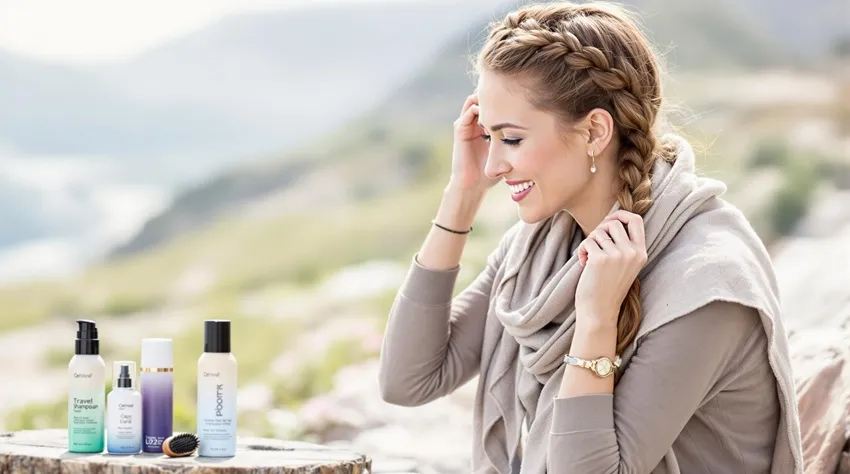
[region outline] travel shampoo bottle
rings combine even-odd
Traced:
[[[142,450],[142,396],[135,388],[134,380],[136,376],[135,363],[131,361],[118,361],[113,364],[113,389],[107,396],[107,452],[117,454],[135,454]]]
[[[230,321],[224,320],[206,320],[204,327],[204,352],[198,360],[197,425],[197,433],[200,443],[197,455],[208,457],[229,457],[236,455],[237,427],[236,395],[237,387],[237,363],[235,357],[231,354]]]
[[[171,339],[150,338],[142,340],[141,367],[140,381],[142,400],[142,413],[143,451],[147,453],[162,453],[162,442],[173,434],[173,355]]]
[[[77,320],[78,327],[75,343],[75,354],[69,363],[68,406],[68,451],[78,453],[98,453],[103,451],[104,441],[105,364],[99,353],[99,344],[98,333],[95,322],[90,320]]]

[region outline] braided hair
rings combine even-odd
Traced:
[[[565,124],[571,123],[597,108],[607,110],[613,118],[620,145],[617,155],[618,174],[620,181],[617,199],[623,209],[643,216],[651,205],[651,174],[656,159],[675,160],[673,144],[659,145],[653,129],[661,104],[661,80],[656,56],[634,21],[619,7],[602,3],[580,4],[563,3],[524,6],[510,13],[503,19],[490,25],[489,34],[475,61],[477,71],[488,71],[516,78],[522,82],[528,100],[539,109],[552,112]],[[618,321],[617,353],[621,353],[636,336],[641,317],[640,284],[636,278],[621,305]]]

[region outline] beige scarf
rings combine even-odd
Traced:
[[[513,473],[511,463],[520,443],[522,419],[528,418],[528,437],[521,464],[521,474],[544,474],[553,404],[563,376],[563,356],[568,353],[573,336],[575,317],[574,297],[581,270],[569,246],[576,224],[566,211],[535,224],[518,223],[506,235],[508,246],[504,260],[496,273],[485,333],[474,419],[473,473]],[[636,341],[659,327],[714,300],[735,302],[759,309],[769,340],[769,360],[778,383],[782,411],[774,456],[773,473],[802,472],[800,432],[793,381],[791,376],[786,335],[782,324],[777,284],[767,250],[740,211],[718,197],[727,189],[722,182],[696,175],[694,150],[682,138],[672,135],[664,140],[674,140],[678,147],[677,158],[673,164],[658,159],[653,172],[652,197],[655,202],[644,217],[648,262],[640,275],[643,317]],[[671,450],[664,459],[669,472],[680,472]],[[625,370],[635,346],[634,342],[623,356]]]

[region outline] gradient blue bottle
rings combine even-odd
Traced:
[[[113,388],[107,396],[107,452],[115,454],[136,454],[142,450],[142,396],[135,388],[136,371],[134,361],[116,361],[113,365]]]
[[[173,434],[173,362],[172,339],[149,338],[142,341],[141,368],[140,380],[142,399],[142,417],[143,451],[147,453],[162,453],[162,443]]]

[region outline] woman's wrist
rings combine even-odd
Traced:
[[[473,191],[466,191],[448,185],[444,191],[443,198],[433,220],[434,224],[421,248],[417,258],[419,264],[429,269],[444,270],[456,268],[459,264],[461,258],[467,235],[483,199],[482,195]],[[449,230],[439,229],[437,225]]]
[[[571,345],[568,355],[587,360],[592,360],[601,357],[615,358],[617,335],[616,324],[612,325],[589,318],[582,320],[581,314],[577,314],[576,326]],[[565,398],[595,394],[607,394],[613,392],[613,377],[600,377],[595,373],[585,368],[568,365],[565,370],[557,398]]]
[[[595,340],[601,339],[604,340],[610,339],[611,334],[616,339],[618,328],[617,320],[618,316],[617,312],[598,310],[593,310],[576,307],[576,337],[580,337]]]
[[[466,231],[471,228],[477,213],[486,194],[486,192],[475,190],[469,190],[461,189],[451,184],[445,188],[442,201],[435,217],[435,222],[443,226],[459,231]]]

